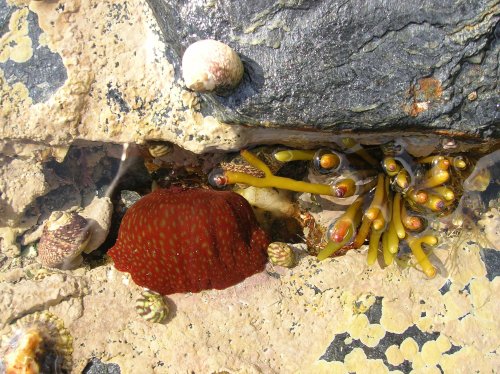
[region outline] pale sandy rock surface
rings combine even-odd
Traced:
[[[1,293],[0,321],[3,325],[19,318],[27,314],[46,309],[71,298],[80,297],[84,293],[85,285],[82,280],[77,277],[65,274],[54,274],[37,281],[37,280],[24,279],[15,284],[7,282],[0,283]]]
[[[484,218],[478,223],[484,228],[485,236],[488,241],[490,246],[500,251],[500,244],[498,240],[500,237],[500,219],[498,219],[500,213],[498,205],[494,205],[484,216]],[[495,204],[500,203],[500,201],[496,200]]]
[[[38,197],[45,195],[52,189],[58,186],[55,180],[47,180],[43,171],[43,167],[42,163],[31,160],[15,159],[0,157],[0,187],[1,195],[0,208],[2,212],[2,216],[0,224],[16,224],[19,218],[29,205]]]
[[[135,313],[134,304],[140,292],[127,275],[118,272],[110,265],[70,272],[50,274],[39,280],[10,278],[9,282],[0,283],[2,290],[0,313],[2,324],[34,310],[48,309],[62,318],[74,337],[74,373],[80,373],[91,357],[119,364],[123,373],[201,372],[260,373],[301,372],[305,373],[364,372],[385,373],[400,361],[410,368],[431,371],[440,366],[454,372],[465,372],[461,360],[475,361],[474,369],[482,373],[491,372],[498,364],[498,357],[494,352],[500,342],[497,332],[499,328],[498,306],[493,295],[500,292],[498,278],[488,281],[478,250],[472,247],[459,250],[458,259],[469,264],[470,272],[451,276],[451,287],[446,290],[447,279],[439,275],[434,280],[426,280],[422,273],[411,267],[367,268],[365,251],[351,251],[346,256],[318,263],[315,258],[302,255],[296,268],[288,269],[268,266],[267,270],[225,290],[206,291],[196,294],[175,294],[167,298],[172,313],[164,323],[156,324],[145,321]],[[334,361],[329,352],[346,346],[342,361]],[[414,352],[408,345],[408,336],[401,334],[409,328],[413,330]],[[435,254],[444,261],[449,254],[444,250],[437,250]]]
[[[80,215],[85,218],[88,222],[92,233],[89,241],[84,250],[86,253],[90,253],[96,249],[105,241],[110,229],[112,215],[113,213],[113,205],[109,197],[101,197],[95,196],[93,200],[80,212]]]
[[[32,159],[23,159],[6,157],[0,156],[0,251],[9,256],[14,256],[19,255],[20,247],[16,241],[17,237],[25,232],[32,227],[36,223],[39,213],[35,210],[29,214],[25,214],[30,207],[34,207],[34,203],[37,198],[46,194],[58,187],[58,182],[54,176],[49,173],[45,173],[42,163]]]

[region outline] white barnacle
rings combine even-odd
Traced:
[[[201,92],[205,92],[214,91],[218,92],[235,88],[240,82],[243,76],[244,68],[242,63],[237,53],[229,46],[221,42],[214,40],[207,39],[195,42],[186,49],[182,59],[182,68],[183,78],[187,87],[194,91]]]

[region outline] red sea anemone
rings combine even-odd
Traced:
[[[269,241],[265,233],[258,225],[249,203],[241,196],[233,192],[196,189],[171,188],[157,190],[142,198],[127,211],[121,224],[117,241],[109,252],[118,270],[130,273],[135,283],[165,295],[183,292],[198,292],[205,289],[223,289],[238,283],[247,277],[263,270],[267,258],[266,251]]]

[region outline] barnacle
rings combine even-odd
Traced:
[[[259,170],[260,174],[249,174],[242,166],[238,171],[228,168],[213,170],[208,180],[216,188],[235,184],[253,186],[259,188],[275,188],[316,195],[330,196],[338,201],[344,199],[349,206],[345,212],[330,224],[317,256],[319,260],[343,253],[348,249],[357,248],[368,242],[368,264],[374,264],[380,252],[386,265],[391,264],[400,252],[408,248],[419,266],[428,277],[434,277],[437,271],[427,256],[426,249],[437,245],[438,239],[430,230],[428,223],[453,212],[457,206],[465,187],[474,191],[486,189],[491,179],[489,169],[498,151],[479,163],[486,166],[473,172],[474,161],[462,155],[441,154],[418,158],[413,158],[399,142],[391,142],[368,150],[350,138],[343,138],[339,143],[340,147],[322,148],[317,150],[279,149],[273,153],[274,159],[284,164],[293,161],[310,162],[314,174],[326,183],[312,183],[276,175],[272,172],[264,161],[248,150],[241,151],[241,156],[253,170]]]
[[[2,341],[0,347],[0,371],[7,374],[22,373],[28,374],[49,373],[67,373],[71,371],[73,347],[73,338],[60,319],[48,311],[34,313],[17,320],[15,324],[8,326],[2,335]]]
[[[182,74],[187,87],[197,92],[206,92],[213,91],[220,92],[226,90],[235,88],[239,84],[243,77],[244,69],[243,65],[238,55],[232,48],[225,44],[215,40],[208,39],[198,41],[190,45],[186,50],[182,59]]]
[[[169,309],[164,297],[160,294],[149,289],[145,289],[141,294],[141,295],[136,301],[135,307],[136,311],[141,317],[150,322],[156,323],[160,323],[164,321],[167,317],[169,313]]]

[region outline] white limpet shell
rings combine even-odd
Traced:
[[[244,68],[242,63],[237,53],[229,46],[221,42],[214,40],[206,39],[191,44],[186,50],[182,59],[182,68],[183,78],[187,87],[192,90],[198,92],[222,91],[234,88],[240,83],[243,76]]]

